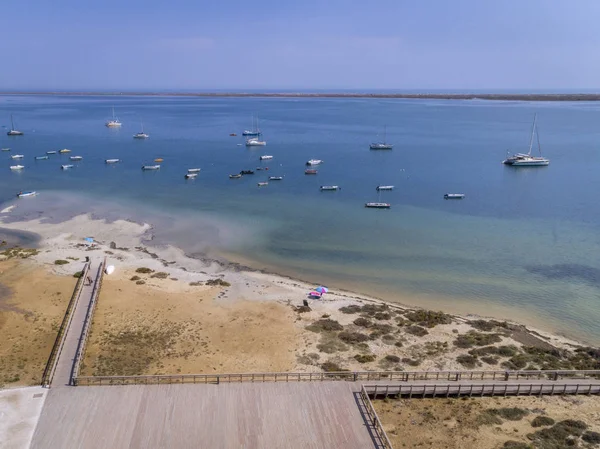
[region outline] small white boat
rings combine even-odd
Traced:
[[[108,265],[105,270],[105,274],[109,275],[113,273],[115,270],[115,266],[113,265]]]
[[[10,170],[12,170],[16,171],[24,169],[24,166],[22,165],[13,165],[15,166],[10,166]]]
[[[320,186],[320,190],[323,191],[334,191],[341,190],[341,188],[339,186],[335,185],[330,185],[328,186]]]
[[[64,164],[66,165],[61,165],[61,169],[64,170],[66,170],[74,167],[74,165],[70,164]]]
[[[366,209],[367,208],[372,208],[387,209],[391,208],[391,204],[390,203],[374,202],[369,202],[365,204]]]
[[[49,158],[49,156],[45,155],[47,156],[39,156],[35,157],[35,160],[48,160]]]
[[[308,161],[307,160],[306,165],[310,166],[322,164],[321,163],[324,161],[316,159],[312,159]]]
[[[283,180],[283,176],[271,176],[270,175],[269,180],[274,181],[278,181]]]
[[[106,159],[105,162],[106,164],[110,164],[119,163],[120,161],[120,159]]]
[[[377,186],[376,189],[378,191],[389,190],[393,190],[394,188],[394,186],[392,185],[379,185],[381,186]]]
[[[145,165],[141,167],[143,171],[144,170],[159,170],[161,166],[159,165]]]
[[[53,150],[49,151],[48,151],[45,153],[49,155],[56,154],[57,154],[57,151]]]
[[[63,154],[69,153],[72,151],[68,149],[62,149],[58,151],[58,153]]]
[[[258,182],[257,185],[260,187],[269,185],[268,184],[268,182]]]
[[[242,177],[242,174],[230,174],[229,177],[231,179],[238,179]]]
[[[187,179],[195,179],[198,175],[198,173],[189,173],[184,176],[186,180]]]
[[[133,135],[133,138],[136,139],[146,139],[150,136],[148,134],[144,132],[143,125],[143,121],[141,124],[141,132],[139,132]]]
[[[11,149],[9,148],[1,148],[0,150],[6,152],[11,151]]]
[[[17,194],[17,197],[22,198],[34,196],[38,195],[36,191],[26,191],[24,192],[22,191]]]
[[[266,146],[266,141],[262,141],[257,138],[250,138],[246,140],[246,146]]]
[[[73,161],[80,161],[84,158],[81,156],[71,156],[69,159]]]
[[[444,199],[461,199],[465,198],[465,194],[457,193],[447,193],[445,194],[444,195]]]
[[[201,171],[201,168],[190,168],[189,170],[188,168],[188,173],[197,173]]]
[[[264,156],[260,156],[260,160],[262,161],[263,160],[269,160],[273,159],[273,156],[271,155],[262,155]]]
[[[16,154],[18,155],[12,155],[11,158],[14,159],[20,159],[24,158],[24,155]]]

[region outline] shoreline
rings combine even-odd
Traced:
[[[517,101],[573,102],[578,101],[600,101],[600,93],[590,93],[506,94],[480,93],[355,93],[345,93],[325,92],[321,93],[281,92],[175,92],[139,92],[125,91],[105,92],[91,91],[69,92],[54,91],[50,92],[31,92],[21,91],[9,92],[0,92],[0,96],[100,96],[104,97],[117,96],[150,97],[194,97],[235,98],[337,98],[392,99],[457,100]]]

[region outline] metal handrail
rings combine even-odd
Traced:
[[[360,395],[365,407],[370,423],[374,429],[380,443],[382,443],[377,445],[385,449],[394,449],[375,410],[367,392],[364,386],[361,386]]]
[[[505,381],[519,379],[536,379],[557,380],[567,378],[579,378],[600,377],[600,370],[530,370],[526,371],[450,371],[376,372],[320,372],[288,373],[283,372],[261,373],[192,374],[166,375],[114,376],[75,377],[74,385],[112,385],[145,384],[194,383],[198,383],[267,382],[333,381],[396,381],[400,382],[438,380],[454,381],[467,380],[490,380]]]
[[[44,371],[42,377],[41,386],[48,386],[51,384],[56,368],[58,360],[64,346],[66,331],[70,326],[73,316],[73,312],[79,299],[84,280],[88,272],[90,266],[90,262],[86,262],[82,271],[82,275],[78,279],[72,295],[66,310],[60,327]]]

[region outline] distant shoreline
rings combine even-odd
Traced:
[[[450,100],[491,100],[514,101],[600,101],[600,94],[583,93],[577,94],[570,93],[558,94],[509,94],[463,93],[459,94],[451,93],[446,94],[442,93],[311,93],[278,93],[211,92],[182,93],[172,92],[97,92],[93,91],[85,92],[23,92],[0,92],[0,96],[16,95],[29,96],[39,95],[54,96],[142,96],[165,97],[206,97],[269,98],[362,98],[385,99],[427,99]]]

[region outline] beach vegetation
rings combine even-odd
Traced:
[[[489,365],[497,365],[499,360],[498,359],[497,357],[491,356],[483,356],[482,358],[481,356],[481,361]]]
[[[599,432],[591,431],[586,431],[582,436],[582,440],[587,443],[594,445],[600,445],[600,434]]]
[[[396,339],[393,335],[388,334],[384,334],[381,338],[381,340],[384,344],[393,345],[395,344],[397,340]]]
[[[398,356],[389,354],[384,357],[384,360],[387,362],[393,363],[397,363],[401,361],[401,358]]]
[[[369,336],[365,334],[358,332],[343,331],[338,334],[338,338],[344,342],[348,344],[355,344],[368,341],[369,340]]]
[[[353,321],[354,324],[361,327],[369,327],[373,324],[372,323],[369,319],[363,317],[359,317]]]
[[[345,314],[354,314],[359,313],[362,309],[362,307],[358,305],[348,305],[350,306],[345,306],[340,308],[339,311]]]
[[[217,279],[211,279],[207,280],[205,284],[208,286],[213,286],[230,287],[231,285],[230,283],[220,278],[215,278]]]
[[[429,332],[424,328],[420,326],[414,325],[412,325],[405,328],[406,332],[413,335],[420,337],[427,335]]]
[[[137,280],[136,283],[138,285],[143,285],[147,282],[144,280]]]
[[[396,320],[396,323],[400,328],[410,322],[401,317],[398,317]]]
[[[166,279],[169,275],[168,273],[164,272],[156,272],[151,275],[151,278]]]
[[[298,354],[297,359],[300,364],[312,366],[317,364],[320,357],[321,356],[317,353],[309,353],[307,354],[299,355]]]
[[[340,340],[335,333],[322,333],[319,343],[317,345],[317,349],[321,352],[329,354],[334,354],[332,353],[347,351],[348,347],[345,343]]]
[[[35,255],[39,254],[39,251],[35,249],[21,248],[17,246],[17,247],[7,249],[1,252],[0,251],[0,256],[7,260],[9,259],[16,258],[25,259]]]
[[[82,277],[83,273],[83,271],[78,271],[73,274],[73,277],[78,279]]]
[[[406,364],[413,367],[416,367],[420,365],[422,361],[418,359],[406,358],[402,358],[401,361]]]
[[[510,440],[503,443],[502,449],[532,449],[534,448],[530,445],[526,443],[512,440]]]
[[[295,312],[300,313],[307,313],[312,311],[312,310],[309,306],[301,305],[303,306],[298,306],[293,308]]]
[[[492,425],[501,425],[502,421],[497,415],[489,410],[485,410],[477,416],[475,423],[477,426]]]
[[[383,313],[387,313],[389,310],[389,306],[385,304],[366,304],[361,307],[361,314],[365,317],[373,317],[376,315],[374,314]]]
[[[459,334],[454,343],[454,345],[460,348],[470,348],[474,346],[484,346],[488,345],[502,341],[501,335],[494,333],[491,334],[487,333],[483,333],[475,331],[470,331],[465,334]]]
[[[513,356],[519,352],[518,348],[513,345],[505,345],[501,346],[486,346],[472,349],[468,351],[470,355],[479,356],[485,356],[496,355],[504,357],[509,357]]]
[[[376,360],[376,356],[372,354],[356,354],[354,357],[355,360],[361,364],[368,363],[372,362]]]
[[[385,334],[392,332],[394,329],[394,327],[388,324],[380,323],[374,323],[371,327],[372,330]]]
[[[326,332],[339,331],[343,330],[343,326],[338,322],[334,320],[328,318],[326,319],[320,319],[307,326],[306,329],[315,332]]]
[[[423,327],[432,328],[440,324],[451,324],[452,320],[451,316],[446,314],[442,312],[438,312],[426,310],[415,310],[404,315],[410,321],[419,325]]]
[[[155,271],[151,269],[146,267],[139,267],[141,268],[137,268],[136,271],[138,273],[145,274],[149,274],[154,272]]]
[[[427,356],[432,357],[440,355],[448,351],[448,342],[431,341],[429,342],[425,342],[422,347],[421,351]]]
[[[554,425],[555,421],[553,418],[546,416],[541,415],[536,417],[531,421],[531,426],[534,427],[541,427]]]
[[[512,421],[518,421],[522,419],[529,414],[528,410],[516,407],[508,407],[504,408],[496,408],[488,409],[488,412],[492,413],[504,419]]]
[[[348,370],[344,369],[338,364],[332,361],[325,361],[321,366],[322,370],[326,372],[339,372],[346,371]]]
[[[204,285],[203,282],[199,281],[194,281],[189,283],[190,286],[200,286]]]
[[[373,317],[378,320],[390,320],[392,317],[391,313],[387,312],[378,312],[373,314]]]
[[[507,369],[512,370],[518,370],[522,369],[526,367],[529,361],[529,357],[524,354],[518,354],[507,360],[508,361],[503,362],[501,366]]]
[[[61,259],[57,259],[59,260],[55,260],[54,263],[56,265],[64,265],[69,263],[69,261]]]
[[[499,327],[504,328],[508,328],[508,322],[502,322],[495,320],[490,320],[478,319],[476,320],[472,320],[467,322],[470,326],[478,330],[486,332],[490,332],[495,330]]]
[[[560,449],[565,447],[574,446],[577,444],[576,438],[580,437],[584,433],[588,426],[582,421],[569,419],[558,422],[551,427],[548,427],[527,435],[527,438],[531,440],[535,447],[543,449]]]
[[[472,369],[480,365],[478,358],[472,355],[468,354],[462,354],[456,357],[456,361],[463,366],[467,368]]]
[[[78,259],[80,258],[76,257],[68,256],[70,257],[66,257],[66,259],[75,261],[80,260]]]
[[[130,280],[131,281],[136,281],[141,279],[140,276],[135,275],[131,277]]]

